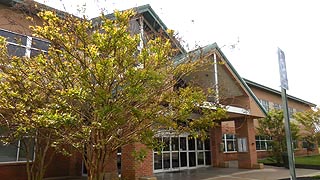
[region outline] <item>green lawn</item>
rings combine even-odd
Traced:
[[[320,167],[320,155],[315,155],[311,156],[307,156],[295,157],[295,164],[313,165],[319,165]]]
[[[295,157],[295,164],[312,165],[319,165],[320,167],[320,155],[315,155],[311,156],[305,156]],[[266,158],[265,159],[261,159],[260,158],[259,163],[275,163],[275,161],[271,158]]]

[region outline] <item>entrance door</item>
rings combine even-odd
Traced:
[[[165,145],[161,153],[155,152],[153,153],[154,165],[154,172],[177,171],[177,170],[194,168],[202,166],[207,166],[211,164],[211,160],[210,143],[209,139],[204,142],[198,139],[192,138],[187,135],[173,136],[167,135],[169,136],[165,136],[159,137],[159,141],[160,141]]]

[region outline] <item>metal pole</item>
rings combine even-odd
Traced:
[[[286,89],[282,88],[281,89],[281,93],[284,109],[284,118],[285,124],[284,122],[285,127],[286,137],[287,149],[289,164],[290,176],[291,180],[296,180],[295,166],[294,161],[294,156],[292,144],[292,138],[290,126],[288,108],[288,104],[287,100]]]

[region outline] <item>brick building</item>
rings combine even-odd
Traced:
[[[242,78],[228,60],[216,43],[214,43],[189,53],[196,59],[203,55],[213,60],[213,65],[184,78],[183,81],[187,82],[194,79],[204,88],[215,87],[218,97],[208,97],[208,103],[218,100],[227,108],[228,118],[217,122],[218,126],[211,130],[209,139],[202,141],[198,139],[190,138],[188,134],[177,134],[169,132],[162,132],[157,138],[167,144],[160,154],[149,149],[145,160],[141,163],[132,160],[131,153],[145,146],[137,143],[124,146],[118,154],[118,160],[121,160],[121,175],[129,179],[135,179],[142,176],[150,176],[158,172],[165,172],[209,166],[226,166],[229,160],[238,160],[239,168],[257,168],[257,158],[266,156],[268,140],[256,135],[255,126],[259,118],[264,117],[270,107],[280,107],[281,101],[280,93],[275,90]],[[7,38],[9,52],[21,56],[34,56],[39,51],[47,51],[50,42],[32,37],[28,29],[29,25],[25,19],[27,12],[12,9],[13,4],[26,5],[23,0],[6,0],[0,2],[0,35]],[[26,179],[25,173],[25,160],[19,149],[19,141],[17,144],[5,145],[0,142],[0,177],[7,179]],[[147,40],[149,36],[161,32],[166,32],[167,28],[161,20],[148,4],[135,8],[138,14],[131,22],[131,31],[141,35],[143,40]],[[47,171],[46,177],[86,176],[86,172],[81,159],[76,155],[69,157],[58,156]],[[307,110],[316,105],[289,95],[289,108],[294,112]],[[178,61],[186,57],[187,53],[176,39],[171,39],[175,48],[179,49],[178,55]],[[117,172],[117,163],[115,159],[110,161],[108,172]],[[302,143],[297,150],[298,154],[306,153]],[[21,42],[16,42],[15,37],[21,38]]]

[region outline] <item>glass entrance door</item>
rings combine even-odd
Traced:
[[[159,137],[159,141],[161,141],[164,145],[163,150],[159,153],[155,151],[153,154],[154,166],[154,172],[174,171],[183,169],[187,169],[194,168],[202,166],[207,166],[211,164],[211,160],[210,143],[209,139],[205,141],[202,141],[198,139],[192,138],[188,135],[172,136],[168,135],[168,136]]]

